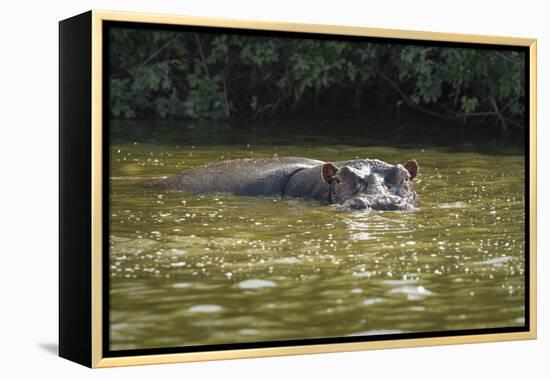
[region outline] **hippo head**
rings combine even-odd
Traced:
[[[413,210],[418,197],[414,190],[412,181],[417,176],[419,169],[416,160],[411,160],[402,165],[398,164],[382,170],[359,169],[349,166],[337,167],[331,163],[325,163],[322,167],[322,177],[330,186],[329,199],[330,203],[342,205],[347,210],[364,210],[368,209],[383,210]]]

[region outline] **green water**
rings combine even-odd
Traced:
[[[524,243],[524,158],[522,153],[492,154],[477,152],[473,148],[380,147],[355,139],[308,138],[232,140],[230,144],[176,143],[113,142],[111,146],[110,341],[113,350],[344,336],[524,326]],[[415,158],[421,167],[415,187],[420,197],[419,212],[343,212],[336,207],[303,200],[242,197],[225,194],[202,196],[183,193],[164,193],[136,185],[142,178],[169,175],[210,161],[255,156],[299,156],[330,161],[358,158],[377,158],[394,164]]]

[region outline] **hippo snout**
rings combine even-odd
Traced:
[[[366,198],[360,197],[354,197],[345,201],[342,205],[343,208],[347,210],[365,210],[369,208],[370,206]]]

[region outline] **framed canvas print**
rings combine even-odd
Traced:
[[[532,39],[451,34],[322,25],[277,23],[160,15],[92,11],[60,22],[60,263],[59,354],[88,367],[98,367],[526,339],[536,338],[536,41]]]

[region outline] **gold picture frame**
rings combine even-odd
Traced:
[[[536,279],[536,222],[537,204],[536,159],[537,39],[385,29],[361,27],[271,22],[120,12],[94,10],[60,23],[60,104],[61,194],[60,267],[60,356],[91,367],[106,367],[275,356],[412,347],[535,339],[537,334]],[[515,46],[527,48],[529,57],[529,101],[528,105],[529,123],[529,175],[528,179],[529,197],[529,235],[525,235],[529,248],[526,270],[528,274],[528,331],[513,332],[437,337],[431,337],[274,347],[108,357],[103,354],[104,305],[103,268],[104,260],[103,203],[104,195],[103,168],[104,144],[103,125],[105,101],[103,97],[105,81],[103,74],[103,24],[114,21],[121,22],[256,30],[396,39]],[[68,146],[76,140],[86,145],[90,166],[71,164],[69,155],[77,151]],[[74,214],[74,204],[82,200],[85,213]],[[79,171],[83,178],[75,185],[68,177]],[[83,63],[82,72],[71,72],[70,64]],[[75,122],[86,121],[90,123],[75,130]],[[86,217],[86,221],[74,222],[78,217]],[[76,351],[80,342],[84,346]],[[75,113],[74,108],[83,110]],[[78,95],[82,91],[84,98]],[[83,49],[87,54],[80,54]]]

